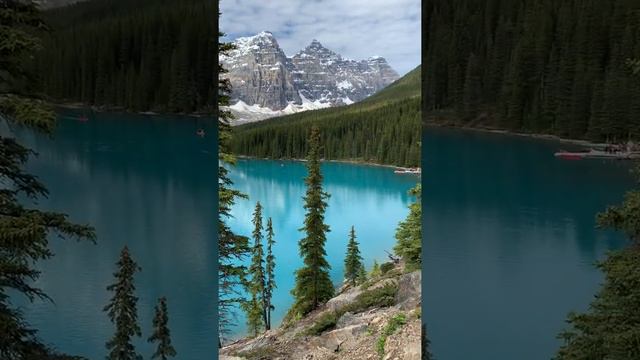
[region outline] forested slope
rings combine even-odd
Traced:
[[[232,143],[234,153],[265,158],[304,158],[307,151],[306,140],[310,128],[314,125],[318,126],[322,135],[323,157],[327,159],[352,160],[403,166],[420,166],[421,113],[420,104],[420,66],[373,96],[361,102],[346,106],[304,112],[236,127]]]
[[[79,102],[94,105],[114,106],[137,111],[151,110],[171,112],[192,112],[210,106],[213,96],[215,54],[214,43],[214,13],[213,2],[206,0],[183,0],[179,1],[159,0],[94,0],[47,11],[45,16],[52,29],[51,33],[44,41],[44,49],[40,52],[35,65],[37,73],[41,74],[40,89],[54,101]]]
[[[630,78],[629,59],[640,57],[640,2],[636,0],[564,0],[429,0],[425,16],[427,26],[425,55],[426,87],[425,99],[428,118],[473,126],[482,125],[527,132],[550,133],[573,138],[588,138],[596,140],[623,141],[631,137],[640,137],[640,84]]]

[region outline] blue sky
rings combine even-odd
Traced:
[[[359,60],[376,55],[384,57],[395,70],[402,75],[416,67],[420,63],[421,31],[421,4],[418,0],[220,0],[222,15],[220,22],[221,31],[227,33],[226,41],[242,36],[253,35],[265,30],[272,32],[287,56],[291,56],[308,45],[312,39],[317,39],[326,47],[348,58]]]

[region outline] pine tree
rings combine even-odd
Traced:
[[[360,284],[361,284],[367,281],[367,272],[365,267],[363,263],[361,263],[360,266],[357,279],[357,283]]]
[[[107,287],[107,290],[113,293],[113,297],[103,309],[107,313],[110,320],[116,327],[116,331],[112,339],[107,342],[106,346],[109,351],[107,359],[112,360],[139,360],[143,357],[136,353],[132,340],[134,336],[141,337],[141,331],[137,321],[137,303],[138,299],[135,295],[134,274],[141,270],[130,255],[128,247],[126,245],[121,252],[119,261],[117,263],[117,270],[114,274],[115,282]]]
[[[324,215],[327,205],[328,194],[322,190],[322,177],[320,165],[321,148],[320,139],[320,130],[314,126],[311,130],[308,142],[308,152],[306,165],[308,174],[305,180],[307,188],[304,200],[304,207],[306,211],[304,225],[300,230],[305,232],[305,237],[299,241],[299,249],[304,265],[295,272],[296,282],[295,287],[292,291],[295,301],[293,309],[295,313],[302,315],[306,314],[332,297],[334,290],[329,274],[330,266],[326,259],[326,252],[324,247],[326,242],[326,233],[330,231],[329,226],[324,223]]]
[[[0,190],[0,359],[73,359],[68,356],[56,353],[38,338],[37,331],[26,322],[21,311],[14,307],[10,294],[24,296],[30,301],[51,299],[42,290],[36,287],[40,274],[36,262],[48,259],[54,255],[49,246],[50,235],[56,234],[64,238],[75,238],[81,240],[95,240],[95,234],[92,227],[70,223],[66,214],[52,212],[26,207],[23,203],[34,202],[48,194],[46,187],[34,176],[24,171],[24,167],[33,153],[5,132],[0,137],[0,182],[3,186]],[[32,57],[40,46],[39,30],[45,29],[37,7],[29,1],[0,0],[0,70],[0,119],[10,130],[15,125],[26,126],[35,130],[50,134],[55,126],[55,114],[49,106],[32,96],[33,92],[25,85],[32,84],[32,74],[25,67],[25,59]]]
[[[250,279],[247,284],[247,291],[251,296],[250,300],[243,304],[243,308],[247,314],[247,325],[250,332],[257,336],[262,330],[266,323],[266,312],[264,308],[265,277],[264,272],[264,253],[262,243],[263,236],[262,215],[262,205],[257,201],[255,208],[252,221],[254,225],[254,229],[252,233],[254,244],[252,250],[252,259],[249,270]]]
[[[275,277],[275,258],[273,254],[273,247],[275,244],[272,220],[269,216],[267,223],[266,231],[267,235],[267,252],[265,274],[266,272],[266,284],[264,294],[264,306],[266,314],[265,327],[267,331],[271,329],[271,311],[275,309],[271,302],[274,289],[276,288]]]
[[[422,237],[421,200],[421,185],[419,184],[410,190],[410,194],[416,197],[416,201],[409,205],[409,213],[406,219],[399,224],[395,235],[397,242],[393,251],[404,259],[406,268],[410,270],[418,270],[421,266]]]
[[[241,304],[245,299],[237,292],[243,284],[246,273],[246,267],[241,264],[250,251],[248,239],[233,232],[225,221],[231,217],[231,208],[237,199],[247,198],[245,194],[233,188],[233,183],[229,176],[229,171],[227,167],[235,165],[235,158],[228,147],[232,136],[232,130],[230,124],[233,118],[231,112],[220,109],[229,104],[231,89],[229,80],[223,76],[227,72],[218,61],[218,72],[219,76],[218,85],[219,92],[218,101],[218,193],[219,200],[218,215],[218,316],[219,335],[218,344],[221,348],[224,337],[228,332],[230,327],[234,322],[234,305]],[[227,54],[234,48],[232,44],[219,42],[219,55]],[[223,37],[224,33],[219,33],[219,38]]]
[[[362,262],[362,258],[359,250],[354,227],[352,226],[350,231],[349,238],[346,255],[344,262],[345,272],[345,280],[349,282],[351,286],[355,286],[359,281],[362,276],[362,272],[364,269]]]
[[[155,315],[153,321],[153,334],[148,338],[148,342],[158,342],[157,347],[155,352],[151,358],[165,360],[171,357],[175,357],[177,353],[171,343],[170,332],[168,325],[168,311],[165,297],[158,299],[158,303],[155,308]]]
[[[381,271],[380,267],[377,261],[377,260],[374,259],[373,266],[370,275],[371,278],[375,278],[378,277],[382,274]]]
[[[640,286],[640,219],[640,190],[632,190],[627,193],[622,205],[608,208],[605,212],[598,215],[597,220],[600,227],[610,228],[623,232],[630,241],[630,247],[610,253],[604,261],[597,265],[605,274],[604,284],[590,305],[589,310],[583,313],[570,313],[568,317],[570,328],[562,332],[558,337],[564,341],[556,356],[557,360],[590,359],[640,359],[640,348],[638,344],[640,316]]]

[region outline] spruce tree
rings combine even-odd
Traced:
[[[177,353],[171,343],[170,332],[168,325],[168,311],[165,297],[158,299],[158,303],[155,307],[155,314],[153,320],[153,334],[148,338],[148,342],[157,342],[157,347],[155,352],[151,358],[165,360],[171,357],[175,357]]]
[[[229,105],[229,96],[231,92],[231,86],[229,80],[225,77],[226,69],[218,62],[218,125],[218,196],[219,200],[218,213],[218,324],[219,335],[218,344],[220,348],[224,338],[229,331],[229,327],[234,324],[234,313],[235,305],[240,304],[245,300],[238,291],[243,284],[247,269],[242,263],[250,251],[247,237],[236,234],[231,230],[226,221],[231,217],[231,209],[237,200],[248,197],[233,187],[233,183],[229,176],[229,167],[234,165],[236,160],[228,147],[232,136],[231,122],[233,118],[231,113],[221,107]],[[234,48],[230,43],[219,42],[219,54],[224,55]],[[219,33],[219,38],[223,37],[224,33]]]
[[[21,311],[13,306],[12,296],[23,296],[30,301],[50,299],[42,290],[36,287],[40,274],[36,262],[47,259],[54,255],[49,246],[50,235],[56,234],[63,238],[74,238],[80,240],[95,240],[95,234],[92,227],[71,223],[66,214],[39,210],[34,206],[38,198],[47,197],[47,188],[34,176],[24,171],[25,165],[34,152],[22,145],[9,134],[0,135],[0,228],[0,359],[69,359],[73,358],[54,352],[38,338],[37,331],[27,323]],[[40,45],[39,31],[45,28],[36,5],[29,1],[0,0],[0,80],[0,123],[4,123],[10,130],[15,125],[26,126],[35,130],[51,134],[55,126],[55,114],[49,106],[34,97],[27,85],[32,83],[32,75],[27,69],[25,60],[35,55]]]
[[[117,270],[114,274],[115,282],[107,287],[107,290],[114,294],[109,303],[104,307],[103,311],[107,312],[110,321],[115,324],[116,331],[112,339],[106,343],[106,348],[110,351],[106,358],[110,360],[139,360],[143,357],[136,353],[134,345],[132,344],[133,338],[141,336],[141,331],[137,321],[137,303],[138,299],[135,294],[134,276],[140,269],[129,253],[129,249],[126,245],[122,250],[117,265]]]
[[[377,260],[374,259],[373,265],[372,268],[370,275],[371,278],[375,278],[381,275],[381,270]]]
[[[266,313],[264,307],[265,275],[264,274],[264,254],[262,242],[263,237],[262,214],[262,205],[257,201],[253,215],[253,220],[254,228],[252,234],[254,242],[252,250],[252,260],[249,269],[250,278],[247,283],[247,290],[251,297],[250,300],[243,304],[243,308],[247,315],[247,323],[250,333],[256,336],[261,332],[266,323]]]
[[[275,243],[272,220],[269,216],[266,227],[267,239],[267,250],[265,274],[266,274],[266,284],[264,292],[264,306],[266,314],[265,329],[270,330],[271,328],[271,311],[275,309],[271,302],[272,300],[273,292],[276,287],[275,278],[275,258],[273,254],[273,247]]]
[[[422,238],[422,225],[421,185],[419,184],[409,191],[410,194],[416,197],[416,201],[409,205],[409,213],[406,219],[399,223],[395,236],[397,241],[393,251],[405,261],[405,267],[409,270],[418,270],[421,266]]]
[[[605,260],[598,264],[598,268],[603,271],[605,278],[604,283],[585,313],[570,313],[567,321],[571,327],[557,336],[564,341],[555,358],[561,360],[594,359],[640,359],[640,349],[638,345],[640,316],[640,286],[640,216],[640,190],[632,190],[627,193],[621,206],[613,206],[597,216],[598,226],[614,229],[623,232],[630,241],[630,247],[610,253]]]
[[[304,199],[304,208],[306,212],[304,225],[300,230],[305,232],[305,237],[299,241],[299,251],[303,261],[303,267],[295,272],[296,283],[292,293],[295,297],[294,314],[305,315],[332,297],[334,290],[329,274],[330,266],[326,259],[326,252],[324,247],[326,242],[326,233],[330,230],[328,225],[324,223],[324,214],[326,210],[329,194],[323,191],[320,159],[322,150],[320,140],[320,130],[315,126],[311,129],[308,141],[308,152],[306,165],[308,174],[304,181],[307,187]]]
[[[356,238],[354,226],[352,226],[350,231],[349,238],[346,255],[344,262],[345,272],[344,278],[352,285],[350,286],[355,286],[361,280],[364,267],[362,263],[362,259]]]
[[[361,263],[360,266],[358,274],[357,283],[360,284],[361,284],[367,281],[367,272],[365,267],[363,263]]]

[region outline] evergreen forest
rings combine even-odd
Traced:
[[[65,103],[81,103],[100,107],[115,108],[133,111],[150,111],[180,113],[190,113],[209,110],[213,105],[215,50],[215,26],[212,17],[214,11],[212,2],[203,0],[183,0],[179,1],[159,0],[92,0],[44,12],[44,18],[51,30],[42,43],[43,49],[33,63],[34,73],[39,74],[38,89],[54,102]]]
[[[640,2],[633,0],[570,0],[564,1],[542,0],[431,0],[427,4],[423,22],[427,25],[423,62],[429,65],[425,69],[425,104],[428,120],[446,124],[507,129],[512,131],[551,134],[572,138],[582,138],[600,141],[621,142],[640,137],[640,122],[636,116],[640,111],[640,83],[631,77],[635,65],[630,59],[638,58],[640,51]]]
[[[297,159],[304,158],[308,151],[307,137],[309,129],[316,125],[319,129],[323,146],[321,158],[335,160],[349,160],[409,167],[420,167],[421,116],[420,101],[420,83],[421,67],[419,66],[403,77],[378,93],[361,102],[346,106],[303,112],[236,127],[231,145],[234,153],[262,158]]]

